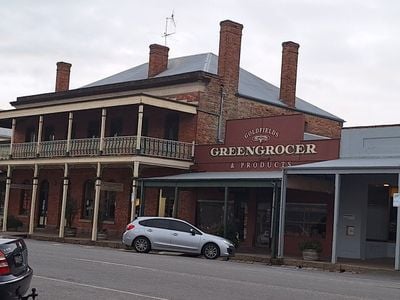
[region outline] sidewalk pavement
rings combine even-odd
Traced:
[[[230,258],[230,260],[247,263],[260,263],[270,265],[278,265],[293,266],[299,268],[313,268],[333,272],[344,272],[361,273],[382,272],[400,277],[400,272],[394,270],[394,266],[383,262],[380,263],[376,261],[372,264],[367,261],[358,260],[348,261],[349,260],[340,261],[335,264],[325,261],[307,261],[297,258],[292,258],[272,259],[269,254],[249,253],[243,253],[238,251],[234,257]],[[127,247],[122,244],[121,240],[102,240],[92,241],[88,238],[69,237],[61,238],[55,235],[45,234],[40,234],[34,233],[32,236],[25,232],[6,232],[2,235],[13,236],[17,236],[29,239],[45,241],[51,241],[61,243],[65,243],[85,245],[123,249],[127,249]]]

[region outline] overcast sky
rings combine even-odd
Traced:
[[[346,120],[345,126],[400,124],[400,98],[398,90],[400,83],[400,0],[262,0],[258,1],[210,0],[193,1],[185,0],[144,1],[128,0],[71,0],[65,1],[43,0],[0,0],[0,109],[12,109],[8,102],[15,101],[17,97],[54,91],[56,67],[57,60],[72,63],[70,89],[74,89],[148,61],[149,45],[153,43],[163,44],[166,19],[173,10],[177,27],[175,34],[169,37],[170,58],[208,52],[218,54],[219,22],[228,19],[244,24],[242,42],[241,67],[275,85],[280,85],[281,42],[291,40],[300,44],[297,89],[297,96]]]

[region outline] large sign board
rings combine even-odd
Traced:
[[[199,171],[267,171],[278,170],[289,166],[338,158],[339,154],[339,139],[325,139],[305,140],[304,135],[304,128],[306,123],[303,115],[299,115],[280,116],[264,118],[258,118],[227,121],[225,144],[203,145],[197,146],[195,151],[196,165]]]

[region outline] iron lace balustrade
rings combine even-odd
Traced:
[[[192,149],[193,145],[192,143],[182,142],[172,140],[168,140],[142,136],[141,141],[141,145],[140,154],[145,155],[184,160],[192,160]]]
[[[100,138],[96,138],[74,139],[70,140],[70,147],[68,155],[67,140],[42,141],[39,145],[39,155],[36,154],[38,145],[36,142],[26,143],[14,143],[12,149],[12,159],[26,159],[40,157],[46,158],[68,156],[73,157],[106,155],[110,156],[115,155],[138,155],[158,157],[189,161],[193,159],[193,149],[194,145],[191,143],[141,136],[140,150],[136,150],[137,136],[121,136],[119,137],[107,137],[103,139],[103,151],[100,153]],[[0,159],[9,159],[10,144],[0,145]]]
[[[12,157],[15,158],[32,158],[36,157],[37,143],[35,142],[31,142],[27,143],[17,143],[13,144],[12,153]]]
[[[45,141],[40,143],[40,147],[39,154],[40,157],[61,157],[66,155],[67,149],[67,141],[65,140],[54,140],[52,141]]]
[[[99,154],[99,150],[100,140],[99,138],[87,138],[85,139],[75,139],[71,140],[71,146],[70,150],[69,155],[73,157],[80,156],[95,156]]]
[[[104,140],[103,155],[124,155],[135,154],[136,152],[136,136],[121,136],[119,137],[108,137],[104,138]]]
[[[10,150],[10,144],[0,144],[0,159],[7,159],[9,158]]]

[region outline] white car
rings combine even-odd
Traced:
[[[203,255],[208,259],[214,259],[218,257],[229,257],[234,255],[235,248],[232,242],[224,238],[217,236],[205,233],[187,222],[182,220],[172,218],[160,217],[139,217],[128,224],[122,240],[123,244],[133,248],[140,253],[146,253],[152,250],[157,250],[178,252]]]

